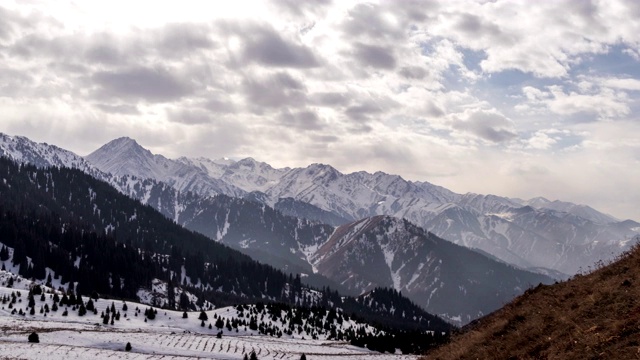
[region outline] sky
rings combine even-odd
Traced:
[[[324,162],[343,172],[382,171],[415,181],[427,181],[460,193],[472,192],[530,199],[539,196],[585,204],[620,218],[640,219],[640,4],[636,0],[505,1],[386,1],[378,2],[273,0],[269,1],[78,1],[0,0],[0,133],[25,136],[85,155],[113,139],[127,135],[155,153],[169,157],[254,158],[277,167],[295,167]]]

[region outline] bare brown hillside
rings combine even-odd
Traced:
[[[630,251],[622,255],[616,262],[599,268],[587,275],[578,275],[566,282],[547,286],[541,285],[526,292],[501,309],[463,328],[461,333],[454,336],[450,343],[434,350],[420,360],[451,359],[640,359],[640,246],[635,245]]]

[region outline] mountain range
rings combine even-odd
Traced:
[[[237,161],[181,158],[173,160],[152,153],[130,138],[120,138],[106,144],[86,157],[87,161],[101,171],[117,176],[129,175],[141,179],[152,179],[167,184],[181,192],[190,192],[202,196],[220,194],[260,201],[289,215],[304,215],[308,219],[336,225],[378,215],[386,215],[406,219],[441,237],[460,245],[481,250],[505,262],[527,269],[545,268],[572,275],[602,259],[609,259],[627,248],[631,239],[640,232],[640,224],[631,220],[621,221],[587,206],[538,198],[527,201],[491,195],[457,194],[442,187],[425,182],[413,182],[396,175],[361,172],[344,174],[329,165],[313,164],[303,168],[286,168],[276,169],[265,163],[248,158]]]
[[[327,165],[313,164],[305,168],[277,169],[249,158],[237,161],[181,158],[173,160],[151,153],[129,138],[116,139],[84,158],[54,146],[35,143],[25,138],[0,135],[0,155],[41,166],[64,166],[77,168],[112,185],[121,192],[150,206],[181,225],[285,271],[302,274],[304,279],[318,285],[331,285],[346,293],[361,294],[379,286],[392,287],[430,311],[458,323],[464,323],[496,309],[533,284],[554,282],[551,278],[521,270],[528,269],[559,278],[588,267],[596,261],[613,256],[627,248],[640,228],[635,221],[619,221],[588,207],[538,198],[527,201],[490,195],[458,194],[429,183],[407,181],[396,175],[360,172],[346,175]],[[444,239],[475,249],[471,252]]]

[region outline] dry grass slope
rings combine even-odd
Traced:
[[[548,286],[541,285],[526,292],[501,309],[469,325],[452,338],[451,342],[433,351],[421,360],[450,359],[640,359],[640,246],[636,245],[615,262],[606,266],[600,266],[588,275],[578,275],[566,282]]]

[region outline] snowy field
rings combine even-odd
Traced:
[[[155,319],[146,321],[143,314],[148,305],[127,302],[127,311],[123,311],[123,302],[101,299],[95,302],[96,314],[90,311],[85,316],[78,316],[78,311],[63,305],[56,311],[40,312],[46,304],[52,305],[52,294],[45,294],[44,302],[40,296],[35,296],[35,315],[28,312],[28,290],[24,289],[26,284],[15,283],[13,288],[0,287],[0,300],[15,296],[17,301],[9,307],[10,300],[0,303],[0,359],[182,359],[189,358],[240,359],[254,351],[259,359],[285,359],[298,360],[303,353],[310,359],[415,359],[415,356],[387,354],[382,354],[336,341],[304,339],[296,336],[270,337],[242,328],[236,332],[224,329],[221,337],[217,338],[218,328],[209,329],[208,325],[217,316],[230,316],[235,313],[235,308],[222,308],[206,312],[210,319],[203,328],[198,312],[190,312],[187,319],[182,318],[182,312],[158,309]],[[122,314],[119,321],[104,325],[100,315],[113,305]],[[28,343],[27,336],[35,331],[39,336],[39,343]],[[125,344],[131,342],[132,350],[125,353]],[[15,309],[24,311],[25,315],[11,314]],[[65,309],[69,311],[67,316],[62,315]]]

